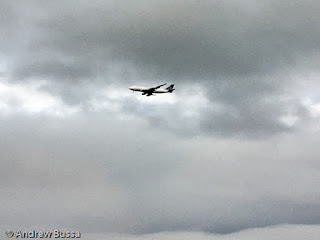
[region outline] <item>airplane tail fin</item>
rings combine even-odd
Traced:
[[[175,89],[174,88],[174,84],[171,84],[170,86],[165,89],[168,90],[170,93],[174,91]]]

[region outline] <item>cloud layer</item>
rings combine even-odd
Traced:
[[[166,1],[139,1],[133,5],[128,1],[110,1],[104,2],[94,1],[90,4],[84,1],[63,3],[58,1],[54,3],[35,3],[31,5],[25,1],[19,6],[1,3],[8,9],[2,20],[6,34],[4,40],[7,45],[3,51],[6,56],[10,80],[21,81],[38,79],[46,82],[42,89],[60,97],[67,103],[72,105],[85,104],[92,96],[92,91],[88,90],[114,84],[121,88],[125,88],[132,83],[151,85],[161,82],[173,82],[182,87],[187,84],[198,84],[204,89],[210,105],[221,105],[223,109],[219,111],[213,108],[206,108],[198,120],[199,126],[198,132],[217,134],[224,136],[237,135],[256,137],[290,131],[294,124],[289,125],[278,120],[290,115],[300,118],[298,110],[304,107],[299,104],[305,93],[301,91],[301,81],[310,84],[304,91],[311,91],[315,80],[309,73],[318,75],[319,48],[317,42],[319,37],[320,21],[315,17],[320,7],[317,1],[299,2],[289,2],[265,1],[259,4],[248,1],[236,2],[205,1],[200,4],[196,1],[170,3]],[[172,119],[166,119],[166,125]]]
[[[52,2],[22,1],[18,5],[0,0],[0,25],[4,33],[0,38],[0,126],[1,132],[0,191],[1,229],[33,228],[39,226],[68,228],[88,233],[93,238],[148,239],[154,237],[165,239],[255,238],[260,235],[269,239],[308,232],[310,239],[318,234],[320,192],[317,186],[320,181],[319,122],[320,113],[319,76],[319,17],[320,5],[318,1],[231,1],[138,1],[57,1]],[[176,84],[176,92],[148,98],[128,91],[130,85],[152,86],[167,82]],[[265,228],[227,235],[221,235],[251,228]],[[292,224],[315,225],[311,226],[297,226]],[[170,231],[182,233],[161,233]],[[267,228],[279,224],[277,228]]]

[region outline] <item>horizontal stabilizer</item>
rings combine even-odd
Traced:
[[[174,88],[174,84],[171,84],[170,86],[165,89],[168,90],[170,92],[174,91],[175,89]]]

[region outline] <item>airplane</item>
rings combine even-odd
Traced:
[[[142,95],[151,96],[155,96],[154,93],[171,93],[175,90],[174,88],[174,84],[172,84],[168,87],[165,89],[159,89],[163,86],[167,84],[166,83],[155,87],[149,88],[144,87],[140,86],[132,86],[128,88],[134,92],[134,91],[138,91],[142,92]]]

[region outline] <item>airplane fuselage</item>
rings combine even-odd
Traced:
[[[129,90],[143,92],[149,89],[149,88],[144,87],[140,86],[132,86],[128,88],[131,89]],[[171,91],[164,89],[156,89],[152,92],[155,93],[168,93]]]
[[[166,83],[155,87],[148,88],[141,86],[132,86],[128,88],[134,92],[135,91],[143,92],[142,93],[142,95],[151,96],[156,93],[171,93],[175,90],[174,88],[174,84],[172,84],[168,87],[164,89],[160,87],[166,85]]]

